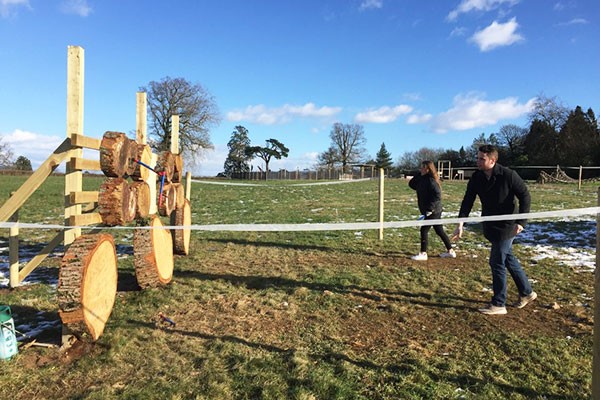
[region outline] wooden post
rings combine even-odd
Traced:
[[[380,168],[379,171],[379,220],[380,224],[379,233],[379,240],[383,240],[383,235],[384,213],[384,178],[383,169]]]
[[[146,182],[149,186],[150,190],[150,201],[149,214],[152,215],[158,213],[157,198],[157,174],[151,170],[149,174]],[[157,163],[158,157],[155,153],[152,153],[150,167],[154,169]]]
[[[179,115],[172,115],[171,120],[171,141],[170,150],[172,154],[179,154]]]
[[[136,92],[136,140],[139,144],[147,144],[147,96],[146,92]]]
[[[9,284],[10,288],[14,288],[18,286],[20,282],[19,279],[19,229],[18,224],[9,229],[9,267],[10,265]],[[16,211],[11,217],[8,221],[18,223],[18,211]]]
[[[597,214],[596,251],[596,268],[594,282],[595,291],[594,302],[593,351],[592,389],[592,398],[597,400],[600,399],[600,274],[598,270],[598,265],[600,265],[600,254],[598,250],[600,243],[600,214]],[[600,207],[600,188],[598,188],[598,204]]]
[[[66,137],[72,140],[74,135],[83,135],[84,95],[84,49],[78,46],[68,46],[67,84],[66,125]],[[70,151],[70,157],[66,164],[64,195],[65,213],[64,211],[65,223],[68,226],[71,216],[81,215],[81,204],[71,204],[69,195],[73,192],[82,192],[82,171],[75,168],[71,160],[74,158],[82,158],[83,154],[83,148],[72,148]],[[81,235],[81,228],[69,229],[64,231],[64,245],[68,247],[75,239]]]
[[[188,172],[186,172],[186,186],[185,198],[189,201],[191,201],[191,174],[188,170]]]
[[[581,190],[582,182],[582,166],[580,166],[579,169],[579,176],[578,185],[578,189]]]

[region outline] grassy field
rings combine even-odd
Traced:
[[[506,316],[488,317],[475,311],[490,299],[491,277],[487,263],[488,247],[478,225],[470,225],[462,241],[457,244],[458,259],[431,258],[426,262],[411,261],[410,256],[418,252],[418,228],[388,229],[380,242],[376,230],[311,232],[193,232],[189,257],[176,256],[173,281],[165,288],[139,291],[134,278],[131,231],[112,231],[119,246],[119,286],[115,306],[103,336],[95,343],[76,343],[69,351],[21,345],[18,356],[0,363],[0,399],[501,399],[583,399],[591,397],[593,299],[593,276],[558,258],[540,258],[529,242],[514,245],[540,299],[522,310],[511,308]],[[304,186],[272,181],[256,186],[229,186],[192,183],[192,224],[368,222],[377,221],[378,182],[370,181],[330,185]],[[60,325],[55,297],[60,251],[44,263],[30,282],[15,290],[0,289],[0,303],[10,305],[17,325],[34,333],[39,342],[60,343]],[[533,212],[597,206],[597,186],[538,185],[530,182]],[[589,221],[535,221],[535,242],[548,243],[561,254],[570,252],[570,240],[594,255],[596,239],[588,234]],[[20,211],[21,222],[62,223],[63,178],[51,177]],[[414,220],[418,215],[415,195],[403,180],[387,180],[385,200],[385,221]],[[445,182],[444,187],[445,216],[456,216],[465,187],[465,182]],[[56,232],[41,230],[22,230],[22,253],[49,240]],[[0,202],[25,178],[0,176]],[[430,256],[444,250],[440,239],[430,233]],[[98,187],[101,179],[88,177],[83,181],[89,191]],[[159,311],[177,322],[173,327],[160,323]],[[513,281],[509,281],[509,302],[518,298]],[[6,264],[7,250],[3,249],[1,262]],[[558,230],[566,237],[553,241]],[[0,238],[6,248],[7,230]]]

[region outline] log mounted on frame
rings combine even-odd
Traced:
[[[63,324],[80,340],[85,340],[89,338],[93,341],[97,340],[102,334],[113,307],[117,290],[117,256],[113,237],[108,233],[83,235],[78,237],[70,246],[63,257],[59,271],[58,294],[59,315]]]
[[[100,146],[100,159],[101,169],[107,177],[123,177],[127,174],[127,170],[129,166],[130,148],[130,141],[124,133],[111,131],[107,131],[103,136]]]
[[[183,184],[179,183],[174,183],[171,185],[175,187],[175,200],[176,198],[175,204],[175,208],[180,208],[184,206],[184,203],[186,199],[185,194],[185,188]]]
[[[164,151],[159,154],[157,161],[156,168],[155,166],[155,171],[160,174],[161,173],[165,175],[165,183],[169,183],[173,181],[173,177],[175,169],[175,156],[169,151]]]
[[[158,202],[158,211],[161,216],[170,216],[175,209],[177,204],[177,187],[173,184],[164,184],[163,189],[162,196],[159,195],[157,200]]]
[[[136,144],[137,152],[137,159],[146,165],[145,166],[135,163],[136,165],[135,171],[130,175],[133,181],[146,181],[151,171],[146,166],[150,166],[152,158],[152,152],[150,146],[146,144]]]
[[[128,148],[128,153],[126,171],[126,176],[132,176],[135,172],[138,165],[135,161],[138,159],[138,145],[136,141],[128,138],[129,143]]]
[[[172,229],[173,243],[173,250],[175,254],[184,255],[189,255],[189,248],[191,233],[191,229],[189,228],[191,225],[191,207],[190,202],[186,199],[184,199],[184,203],[182,207],[177,207],[171,215],[170,222],[172,226],[184,227],[181,229]]]
[[[150,194],[150,187],[146,182],[137,181],[129,184],[130,188],[131,196],[136,198],[135,207],[135,219],[146,218],[149,214],[151,197]]]
[[[184,174],[183,171],[183,159],[181,155],[182,154],[175,154],[174,157],[174,172],[172,181],[175,183],[181,183],[183,179]]]
[[[173,245],[171,233],[168,229],[161,229],[163,225],[160,219],[157,215],[152,215],[148,219],[138,220],[138,226],[148,226],[153,229],[136,229],[134,232],[134,264],[137,281],[139,286],[143,289],[153,287],[163,286],[169,283],[172,278],[174,265],[173,254]]]
[[[110,226],[123,225],[133,220],[135,216],[135,204],[132,209],[130,188],[128,182],[122,178],[107,178],[100,186],[99,190],[98,207],[98,211],[102,218],[104,224]]]

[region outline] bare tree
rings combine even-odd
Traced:
[[[220,122],[220,116],[214,98],[199,84],[193,84],[183,78],[171,78],[167,76],[159,81],[151,81],[146,88],[141,86],[140,90],[147,92],[148,106],[151,120],[150,122],[149,143],[157,152],[170,149],[171,121],[171,115],[179,115],[179,145],[181,154],[188,160],[196,160],[195,156],[203,150],[213,148],[210,138],[209,130],[211,126],[216,125]]]
[[[0,168],[6,168],[12,166],[14,162],[13,159],[14,155],[12,150],[9,144],[3,142],[3,138],[4,137],[0,136]]]
[[[529,115],[529,122],[531,123],[536,120],[540,121],[545,123],[557,132],[558,132],[566,120],[570,112],[568,108],[563,105],[562,101],[555,96],[550,98],[542,93],[536,97],[537,98]]]
[[[332,168],[339,163],[340,157],[336,149],[331,145],[326,152],[320,153],[317,158],[317,164],[320,166],[324,166],[328,168]]]
[[[339,161],[342,165],[343,172],[346,173],[350,163],[360,162],[366,153],[364,146],[366,142],[365,134],[362,125],[356,124],[349,124],[335,123],[330,133],[331,145],[330,149],[333,148],[339,157]]]

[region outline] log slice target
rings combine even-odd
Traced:
[[[171,233],[168,229],[136,229],[134,232],[134,263],[137,281],[139,285],[142,289],[166,285],[170,282],[172,278],[174,265],[173,252],[173,245]],[[138,221],[138,226],[147,226],[151,228],[159,228],[164,227],[158,215],[153,215],[146,219]]]
[[[190,225],[191,227],[191,206],[189,200],[185,199],[183,207],[178,207],[171,215],[171,225],[174,226],[183,227],[183,229],[172,229],[173,241],[173,249],[175,254],[184,255],[188,255],[190,242],[191,232]]]

